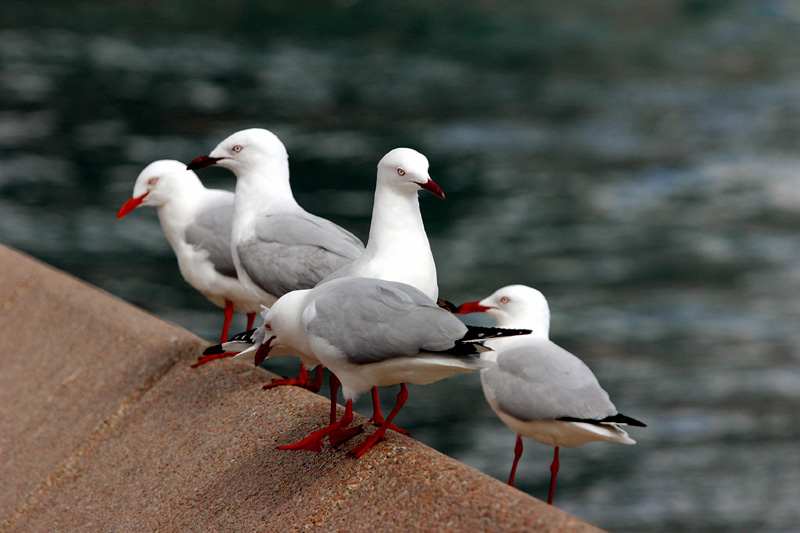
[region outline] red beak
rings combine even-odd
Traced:
[[[190,162],[187,166],[187,170],[195,170],[203,168],[214,165],[222,158],[218,158],[212,157],[208,155],[204,155],[197,158]]]
[[[493,307],[485,306],[482,305],[478,302],[469,302],[463,304],[459,306],[457,312],[453,314],[463,314],[481,312],[485,312],[488,310],[493,309]]]
[[[260,366],[267,357],[272,348],[271,343],[277,337],[271,336],[266,343],[262,344],[258,349],[254,360],[255,366]]]
[[[429,179],[428,181],[423,184],[420,184],[420,187],[432,193],[441,199],[445,199],[445,196],[442,190],[433,180]]]
[[[118,211],[117,216],[117,220],[125,216],[142,203],[149,193],[149,191],[139,197],[133,197],[126,201],[121,207]]]

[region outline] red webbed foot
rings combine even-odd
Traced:
[[[359,458],[376,444],[381,441],[385,440],[385,430],[382,432],[380,427],[379,430],[365,439],[363,442],[347,453],[355,458]]]
[[[361,434],[364,430],[363,426],[359,425],[354,427],[345,429],[339,429],[334,431],[330,433],[329,438],[331,445],[336,448],[342,443],[357,435]]]
[[[290,450],[294,451],[301,450],[320,452],[322,448],[322,439],[332,431],[333,431],[330,426],[314,432],[304,439],[293,444],[281,446],[278,447],[279,450]]]
[[[301,364],[301,369],[298,378],[290,378],[274,379],[268,384],[263,386],[264,390],[280,386],[297,386],[315,393],[319,392],[321,388],[322,374],[322,365],[318,365],[316,372],[314,376],[313,380],[309,380],[308,373],[304,364]]]
[[[218,359],[232,357],[238,355],[238,353],[225,352],[223,353],[206,355],[199,358],[198,361],[191,365],[192,368],[196,368],[205,364],[211,361]]]
[[[297,378],[283,378],[279,379],[273,379],[270,383],[263,386],[262,389],[265,390],[281,386],[296,386],[304,388],[307,388],[308,381]]]
[[[303,440],[293,444],[277,447],[281,450],[305,450],[319,452],[322,448],[322,439],[326,436],[330,436],[332,443],[335,439],[337,443],[342,442],[342,438],[352,431],[344,428],[353,421],[352,400],[347,400],[345,412],[340,420],[321,429],[314,432]],[[354,436],[350,434],[347,438]],[[361,430],[361,427],[355,429]]]
[[[397,398],[395,405],[389,415],[381,426],[377,430],[374,434],[370,435],[367,439],[350,451],[349,455],[359,458],[376,444],[385,439],[385,432],[392,426],[392,422],[395,417],[404,404],[408,396],[407,389],[404,383],[402,383]]]
[[[401,428],[393,424],[388,424],[387,429],[392,430],[406,436],[412,436],[408,431]],[[379,427],[385,424],[383,417],[378,418],[374,415],[369,421],[373,426]]]

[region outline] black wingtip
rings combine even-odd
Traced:
[[[516,329],[492,327],[474,326],[467,325],[468,331],[461,341],[481,341],[496,338],[531,334],[532,330],[526,329]]]
[[[612,423],[638,427],[647,427],[646,424],[631,417],[618,413],[615,415],[609,416],[603,419],[589,419],[570,417],[561,417],[556,420],[570,422],[580,422],[593,424]]]
[[[232,337],[228,342],[237,341],[252,342],[254,334],[257,328],[252,329],[238,333]]]
[[[608,418],[614,418],[613,422],[622,424],[626,424],[630,426],[641,427],[647,427],[646,424],[636,419],[618,413],[618,414]]]
[[[217,344],[209,347],[204,350],[203,355],[212,355],[224,353],[224,351],[221,344]]]
[[[474,342],[469,342],[463,343],[459,341],[453,347],[446,350],[438,351],[431,351],[429,353],[444,354],[456,357],[469,358],[479,358],[481,352],[490,351],[480,343]]]

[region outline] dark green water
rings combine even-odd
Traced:
[[[800,332],[800,154],[800,9],[793,2],[566,2],[498,7],[490,2],[377,2],[197,4],[5,2],[0,19],[0,239],[205,337],[216,339],[222,314],[183,282],[153,210],[140,210],[118,222],[114,217],[142,167],[158,158],[193,159],[236,130],[259,125],[278,133],[289,150],[293,184],[299,203],[367,238],[376,163],[391,148],[408,145],[425,153],[448,200],[423,197],[422,208],[440,275],[441,294],[456,302],[479,298],[510,282],[534,285],[548,297],[553,315],[551,336],[591,365],[620,410],[651,425],[631,432],[637,447],[598,443],[564,451],[555,504],[587,520],[614,531],[790,531],[800,529]],[[416,388],[397,421],[422,441],[493,476],[507,479],[515,439],[484,403],[477,378],[466,376]],[[546,494],[552,448],[529,442],[516,480],[519,488],[542,498]],[[207,185],[233,189],[233,176],[217,168],[200,172]],[[288,360],[270,368],[290,374],[296,365]]]

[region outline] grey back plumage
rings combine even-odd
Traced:
[[[537,339],[523,345],[502,350],[497,356],[497,365],[484,371],[481,376],[484,386],[493,391],[486,396],[494,395],[499,408],[504,412],[522,421],[568,417],[587,419],[600,419],[617,414],[617,410],[591,371],[580,359],[546,339]]]
[[[361,277],[361,271],[359,267],[354,263],[358,262],[358,258],[356,260],[336,270],[321,280],[320,283],[326,283],[333,280],[338,279],[352,277]]]
[[[236,278],[237,276],[231,251],[231,233],[233,217],[233,193],[228,196],[216,196],[214,200],[200,210],[194,220],[187,227],[185,231],[185,238],[187,243],[197,249],[208,251],[208,259],[213,265],[215,270],[223,275]]]
[[[355,364],[373,363],[399,356],[413,356],[422,351],[442,351],[451,348],[467,331],[466,326],[451,314],[440,308],[422,292],[407,284],[369,278],[347,278],[329,281],[315,289],[314,307],[307,310],[304,316],[308,332],[323,339],[344,352],[349,362]]]
[[[359,239],[349,232],[327,220],[307,213],[299,214],[278,214],[265,216],[256,222],[255,237],[238,245],[237,249],[242,267],[254,282],[267,292],[279,297],[291,291],[312,288],[332,272],[350,263],[364,252],[364,246]]]

